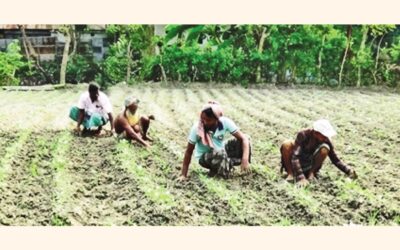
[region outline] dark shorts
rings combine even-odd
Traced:
[[[203,167],[210,169],[210,171],[222,176],[226,178],[229,177],[229,174],[235,165],[236,166],[241,165],[243,153],[242,147],[242,143],[235,138],[226,142],[224,149],[220,150],[213,150],[209,152],[202,155],[199,160],[199,164]],[[249,163],[251,160],[251,145],[250,143],[249,158]]]
[[[310,168],[312,168],[315,156],[318,154],[321,149],[322,148],[326,147],[329,151],[330,149],[329,144],[323,143],[321,144],[320,144],[312,154],[306,155],[302,155],[300,158],[300,164],[304,173],[306,173],[312,169]]]

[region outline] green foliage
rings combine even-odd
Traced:
[[[20,79],[16,75],[17,71],[27,64],[22,60],[21,49],[18,41],[14,41],[8,45],[6,52],[0,52],[0,85],[19,85]]]
[[[375,84],[397,86],[400,80],[400,47],[399,26],[386,24],[384,25],[214,25],[167,25],[165,37],[154,35],[154,25],[106,25],[106,33],[110,44],[105,59],[97,64],[90,58],[77,54],[69,61],[67,68],[67,82],[75,83],[95,80],[105,87],[123,81],[130,83],[142,81],[161,81],[164,72],[168,82],[197,82],[236,83],[244,85],[261,82],[331,85],[336,87],[341,72],[341,84],[357,86]],[[0,84],[18,84],[19,78],[24,82],[42,83],[46,81],[36,68],[23,61],[19,46],[13,44],[8,51],[0,54]],[[45,71],[55,79],[59,79],[59,62],[39,62]],[[67,26],[62,26],[59,31],[64,33]],[[346,47],[349,42],[350,46],[344,59]]]
[[[382,66],[383,66],[382,73],[384,81],[388,83],[390,85],[394,87],[399,86],[400,82],[400,37],[397,42],[392,45],[391,47],[382,49],[382,53],[381,58],[382,58],[384,62]]]
[[[17,75],[21,78],[24,85],[33,85],[31,84],[37,85],[44,84],[48,83],[42,73],[35,67],[33,67],[33,61],[31,60],[21,68],[19,73]],[[44,62],[40,63],[41,66],[48,75],[54,79],[58,79],[60,72],[60,63],[56,61],[48,61]]]
[[[387,33],[396,29],[396,25],[369,25],[369,27],[373,36],[381,36]]]
[[[378,218],[379,216],[380,211],[379,210],[375,210],[375,211],[369,213],[368,218],[368,225],[371,226],[377,225],[377,224],[379,220]]]
[[[96,74],[99,70],[99,69],[98,65],[94,62],[92,58],[90,58],[77,54],[70,58],[67,65],[66,76],[66,80],[69,83],[74,83],[89,82],[94,80]]]
[[[76,83],[89,82],[94,80],[100,69],[98,64],[92,60],[93,58],[84,55],[76,54],[68,60],[66,72],[66,82],[75,84]],[[20,71],[19,77],[23,78],[27,85],[34,83],[37,84],[47,83],[44,77],[36,68],[25,65]],[[41,67],[54,79],[58,79],[60,74],[60,61],[47,61],[45,62],[41,62]]]
[[[54,226],[70,226],[71,224],[71,222],[67,219],[69,218],[65,218],[59,215],[56,214],[52,216],[51,221],[51,225]]]
[[[231,47],[222,48],[218,48],[214,46],[209,46],[201,47],[197,45],[180,47],[179,45],[173,44],[165,48],[162,58],[162,63],[160,56],[154,57],[147,62],[145,78],[148,78],[150,74],[154,74],[154,68],[158,66],[161,62],[169,79],[173,81],[194,82],[229,82],[240,83],[247,82],[251,71],[250,64],[246,63],[249,59],[242,50],[235,50]]]
[[[134,155],[132,152],[132,146],[129,142],[125,141],[120,141],[117,145],[117,149],[118,155],[121,160],[121,166],[125,168],[131,172],[134,176],[135,180],[140,184],[141,189],[150,200],[159,205],[164,209],[169,209],[177,205],[173,195],[163,186],[159,184],[160,182],[160,178],[149,171],[141,162],[142,158],[146,158],[150,156],[150,153],[143,149],[136,150]]]
[[[106,31],[107,34],[114,39],[114,43],[110,47],[108,55],[100,67],[101,71],[97,76],[97,80],[101,83],[109,82],[112,83],[117,83],[125,80],[130,82],[132,78],[137,80],[141,76],[140,72],[142,68],[142,60],[145,61],[153,54],[153,34],[154,32],[152,26],[146,25],[108,25]],[[129,66],[131,69],[130,74],[127,76],[127,70]]]
[[[275,224],[273,225],[276,226],[292,226],[293,224],[292,220],[290,218],[286,217],[282,218],[281,217],[280,221],[279,221]]]
[[[116,83],[120,82],[124,80],[126,76],[126,69],[128,64],[128,60],[126,56],[127,52],[127,47],[128,41],[126,37],[121,37],[117,42],[113,44],[110,48],[109,54],[101,66],[102,67],[102,71],[107,80],[112,83]]]
[[[30,134],[30,131],[23,131],[19,133],[18,138],[11,146],[6,149],[6,153],[0,161],[0,182],[4,180],[11,169],[13,164],[12,161],[16,155],[21,149],[25,143],[28,139]]]

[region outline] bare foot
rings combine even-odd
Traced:
[[[290,174],[286,177],[286,181],[290,182],[293,181],[294,181],[294,179],[293,175]]]
[[[315,180],[315,176],[314,173],[311,172],[308,176],[307,180],[308,179],[310,181],[311,181]]]
[[[147,140],[148,141],[153,142],[154,140],[146,135],[144,137],[143,135],[143,140]]]

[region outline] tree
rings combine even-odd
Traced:
[[[155,54],[155,46],[153,46],[152,40],[154,33],[154,25],[107,25],[106,30],[107,34],[112,35],[117,42],[112,45],[111,54],[106,60],[108,64],[107,68],[112,71],[110,64],[116,63],[116,60],[123,57],[123,61],[118,64],[124,67],[125,71],[125,75],[124,78],[126,82],[130,82],[132,75],[132,68],[137,66],[136,74],[139,70],[139,66],[138,64],[141,58],[150,56]],[[116,81],[122,80],[120,73],[116,73],[113,80]]]
[[[374,82],[377,86],[378,82],[377,78],[378,66],[379,58],[381,50],[381,45],[384,38],[386,34],[394,30],[397,27],[394,25],[370,25],[371,33],[374,38],[380,37],[379,41],[377,45],[375,60],[374,67],[372,71],[372,73],[374,80]]]
[[[342,60],[341,66],[340,67],[339,78],[338,83],[339,81],[339,86],[342,86],[342,76],[344,67],[348,53],[349,50],[351,45],[352,39],[352,25],[348,25],[347,27],[346,38],[346,42],[347,40],[346,46]]]
[[[22,38],[25,54],[28,61],[29,69],[31,64],[30,63],[33,59],[35,68],[42,74],[48,83],[54,83],[52,76],[47,73],[43,68],[40,63],[40,56],[37,54],[32,45],[26,34],[25,29],[25,25],[18,25],[22,35]]]
[[[19,79],[16,76],[16,72],[26,64],[23,62],[21,52],[20,54],[21,49],[17,40],[15,40],[7,46],[6,52],[0,52],[0,85],[16,85],[19,83]]]
[[[368,59],[367,57],[369,56],[365,50],[365,46],[367,39],[367,38],[369,31],[369,26],[367,25],[362,25],[362,29],[361,27],[362,33],[362,37],[359,49],[357,53],[357,71],[357,82],[356,86],[359,87],[361,86],[361,71],[363,64],[365,64]]]
[[[75,25],[61,25],[57,30],[64,35],[65,41],[63,52],[61,65],[60,70],[60,79],[59,81],[61,85],[65,85],[66,83],[66,75],[67,65],[70,57],[71,59],[76,52],[77,44],[77,42],[75,32]],[[68,51],[70,51],[71,39],[73,44],[73,49],[71,53]]]

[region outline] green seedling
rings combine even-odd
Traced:
[[[0,182],[3,181],[10,170],[12,166],[12,162],[16,155],[22,148],[26,141],[28,140],[30,133],[29,131],[23,131],[19,133],[19,136],[17,140],[6,149],[6,153],[3,157],[0,162]]]
[[[169,209],[175,206],[175,200],[173,196],[165,187],[161,185],[161,181],[159,177],[156,176],[149,171],[140,163],[142,158],[148,156],[149,152],[147,152],[143,149],[139,149],[133,153],[133,149],[131,144],[126,141],[120,141],[117,145],[118,156],[121,160],[121,165],[132,173],[134,178],[138,181],[142,190],[149,199],[155,203],[167,209]]]

